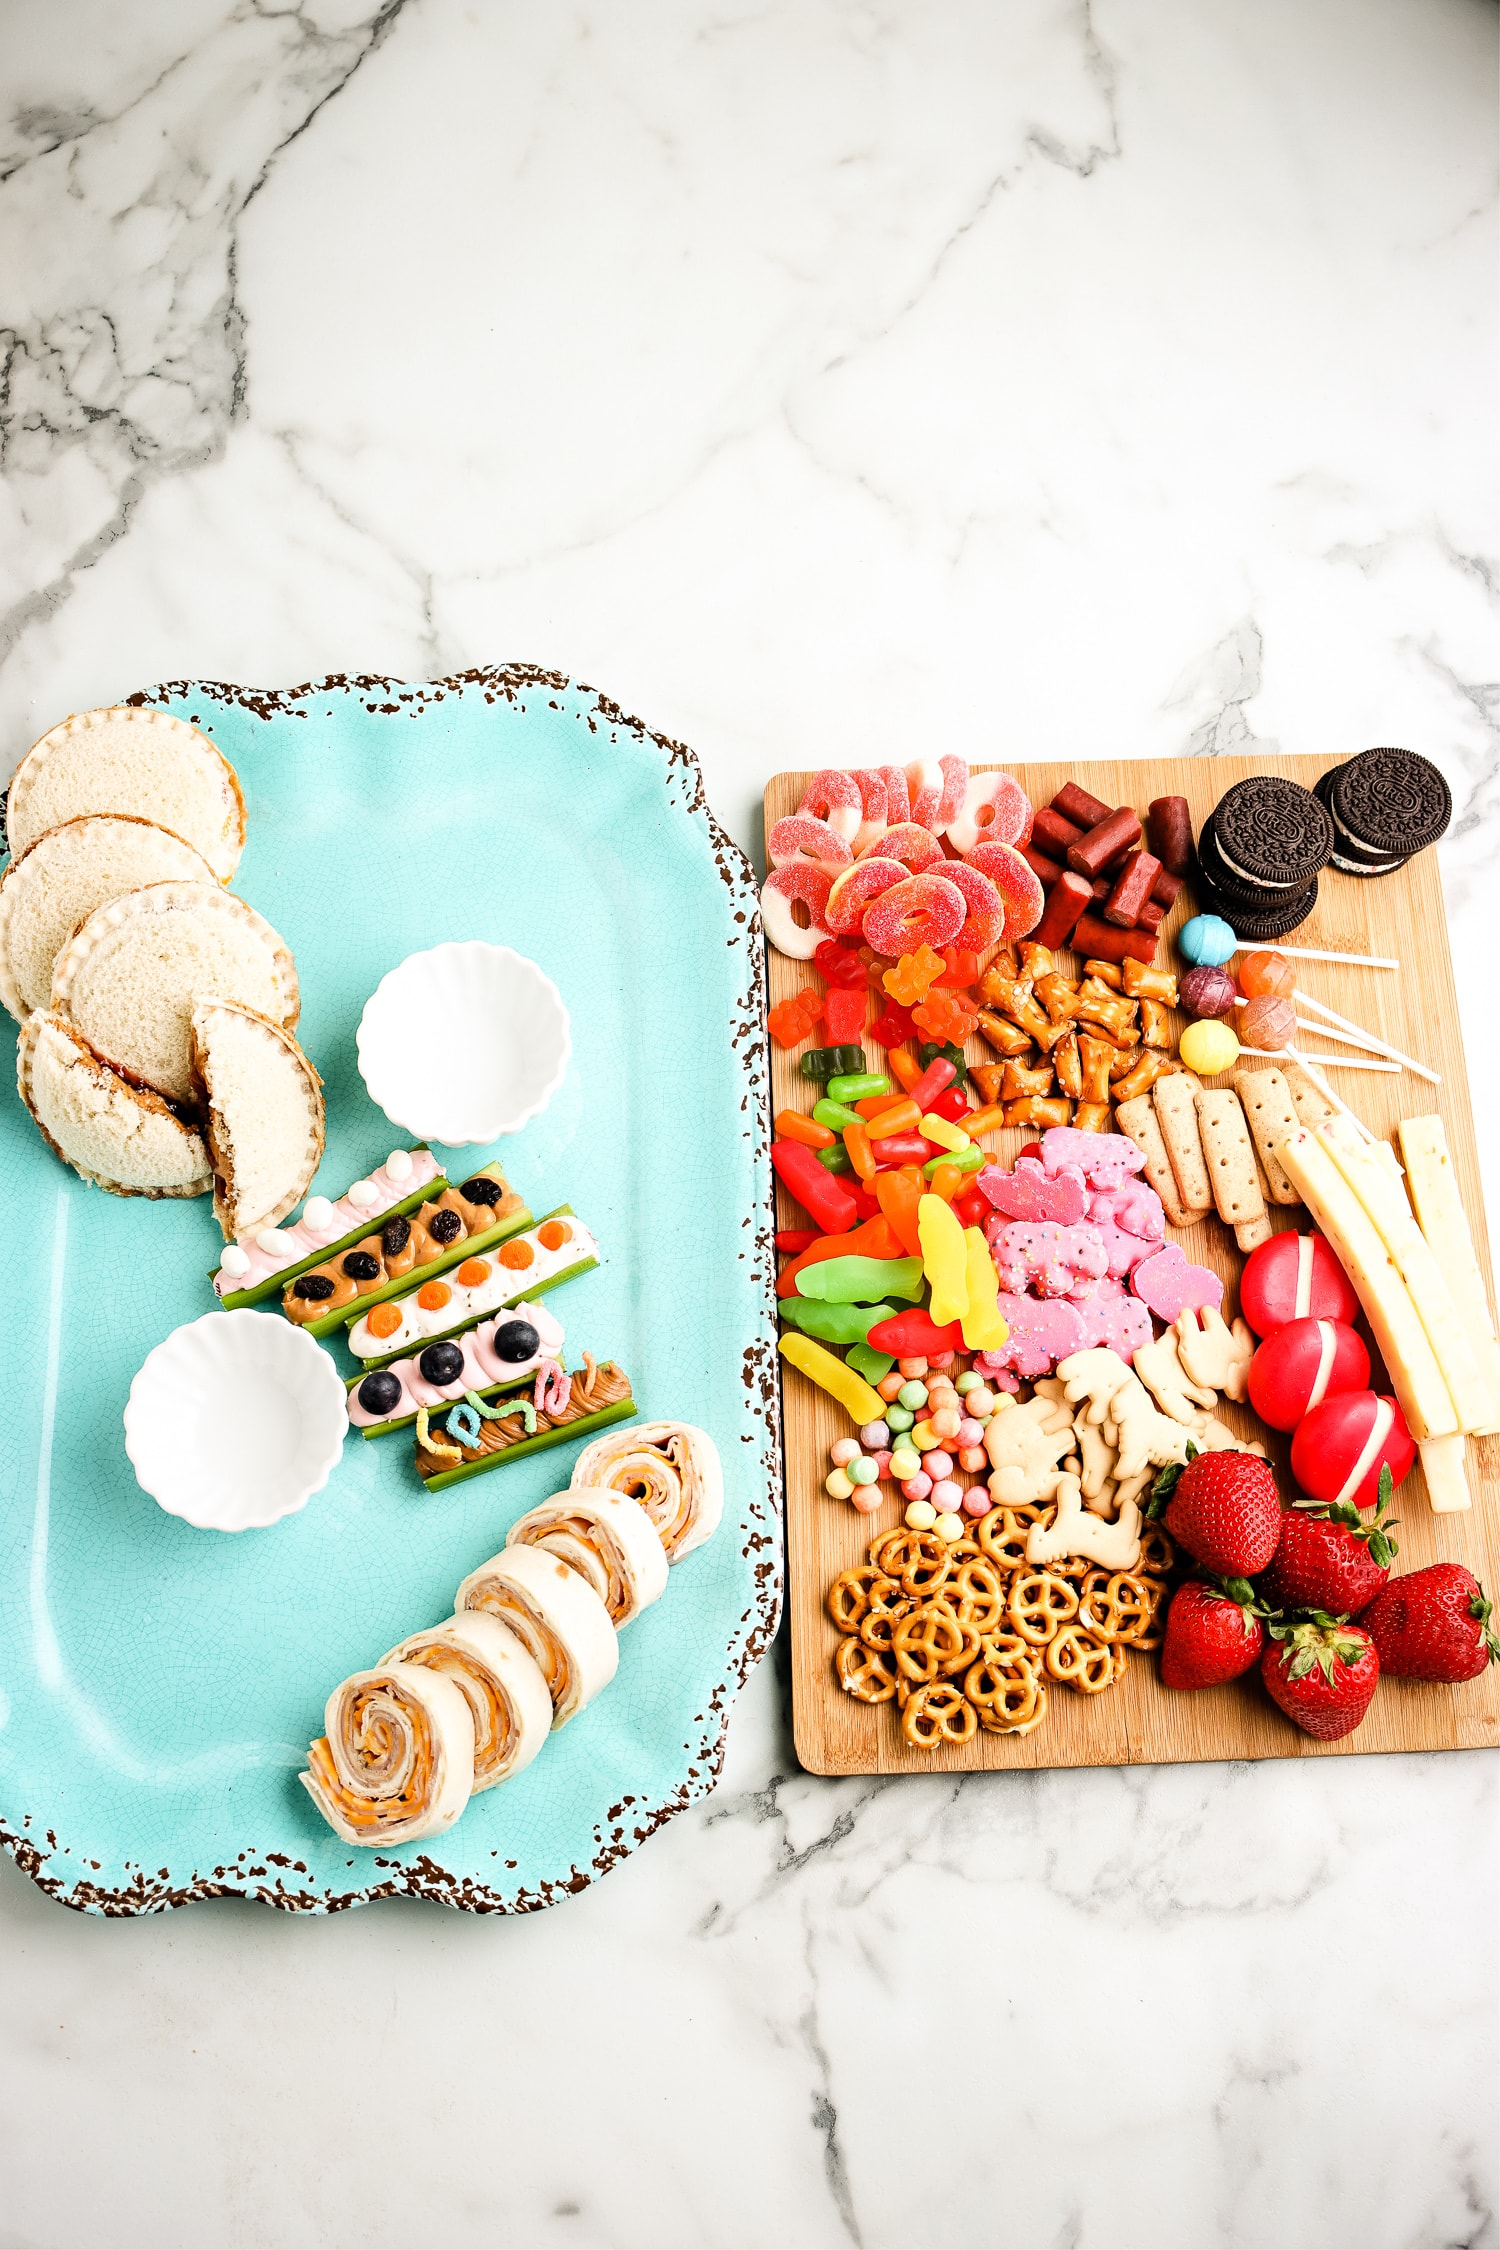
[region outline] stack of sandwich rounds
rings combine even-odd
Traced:
[[[192,1196],[211,1191],[226,1238],[276,1222],[304,1195],[323,1152],[324,1118],[320,1078],[294,1038],[300,996],[292,954],[269,924],[226,888],[244,848],[245,810],[236,775],[216,747],[190,724],[149,708],[117,707],[73,716],[44,736],[22,760],[9,789],[6,822],[12,861],[0,885],[0,1000],[20,1022],[17,1086],[46,1141],[81,1176],[117,1195]]]

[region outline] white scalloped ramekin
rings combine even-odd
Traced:
[[[518,1130],[544,1110],[565,1075],[571,1052],[569,1017],[557,988],[534,962],[501,945],[454,941],[409,956],[383,978],[367,1002],[356,1034],[359,1065],[368,1093],[389,1119],[418,1138],[451,1146],[490,1141]]]
[[[332,1359],[311,1336],[277,1314],[246,1308],[211,1312],[176,1329],[149,1354],[134,1378],[124,1412],[125,1446],[139,1483],[163,1509],[200,1528],[234,1532],[267,1526],[298,1510],[327,1483],[348,1431],[346,1394]]]

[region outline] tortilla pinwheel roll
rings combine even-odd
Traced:
[[[528,1765],[546,1741],[552,1725],[552,1698],[536,1661],[508,1627],[483,1611],[471,1610],[407,1638],[383,1660],[388,1664],[424,1666],[452,1681],[469,1703],[474,1730],[473,1793],[480,1793],[508,1779]]]
[[[574,1487],[605,1486],[639,1502],[655,1526],[670,1563],[675,1563],[710,1537],[721,1519],[723,1504],[722,1470],[717,1450],[707,1433],[691,1424],[659,1421],[604,1435],[583,1450],[573,1470]]]
[[[350,1845],[390,1847],[444,1832],[461,1816],[472,1790],[474,1765],[474,1727],[469,1700],[454,1682],[426,1666],[396,1662],[352,1675],[332,1692],[325,1709],[325,1736],[311,1743],[308,1768],[299,1777],[330,1826]]]
[[[573,1487],[534,1507],[515,1522],[507,1535],[507,1549],[525,1545],[551,1554],[585,1579],[603,1602],[617,1631],[665,1591],[668,1569],[665,1552],[651,1519],[636,1501],[606,1488]]]
[[[537,1661],[552,1697],[554,1730],[567,1723],[613,1676],[618,1664],[618,1643],[605,1605],[588,1581],[556,1558],[526,1544],[503,1550],[464,1580],[455,1597],[455,1611],[484,1610],[509,1628]]]

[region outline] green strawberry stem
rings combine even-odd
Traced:
[[[1481,1640],[1486,1652],[1487,1662],[1500,1662],[1500,1639],[1491,1625],[1492,1604],[1481,1587],[1469,1601],[1469,1611],[1479,1624]]]
[[[1375,1515],[1367,1523],[1353,1504],[1347,1501],[1326,1503],[1303,1498],[1293,1501],[1294,1508],[1320,1520],[1331,1520],[1349,1529],[1356,1538],[1367,1544],[1371,1558],[1378,1567],[1389,1569],[1400,1549],[1390,1534],[1400,1520],[1388,1515],[1393,1497],[1393,1483],[1389,1465],[1383,1465],[1379,1475]]]
[[[1283,1662],[1284,1675],[1293,1682],[1305,1677],[1317,1666],[1328,1683],[1333,1681],[1335,1660],[1351,1667],[1363,1656],[1369,1643],[1362,1633],[1344,1631],[1349,1619],[1313,1609],[1296,1618],[1268,1625],[1270,1638],[1286,1643],[1291,1662]]]

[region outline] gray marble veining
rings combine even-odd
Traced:
[[[718,813],[754,851],[762,780],[780,765],[906,757],[934,739],[984,757],[1346,750],[1397,740],[1438,758],[1454,783],[1457,818],[1442,855],[1478,1111],[1497,1115],[1489,906],[1500,811],[1493,11],[1472,0],[970,0],[500,8],[462,0],[158,0],[143,10],[62,0],[1,19],[0,771],[61,714],[172,676],[289,682],[341,669],[419,676],[520,656],[581,676],[698,749]],[[1496,1765],[1481,1756],[832,1784],[796,1770],[775,1660],[742,1698],[723,1786],[591,1894],[504,1926],[393,1905],[319,1925],[224,1905],[127,1927],[67,1918],[0,1864],[0,2242],[269,2245],[1080,2246],[1092,2250],[1441,2250],[1495,2239]]]

